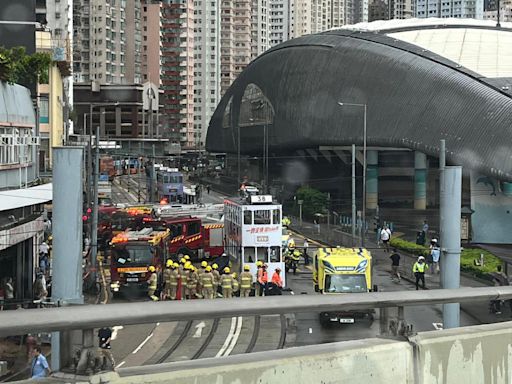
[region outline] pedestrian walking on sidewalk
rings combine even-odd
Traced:
[[[380,239],[384,245],[385,251],[385,252],[389,252],[389,244],[391,237],[391,231],[386,224],[382,229],[380,235]]]
[[[506,286],[510,285],[508,277],[502,270],[502,266],[498,264],[496,272],[492,273],[494,285],[497,286]],[[498,315],[502,313],[501,310],[501,304],[502,304],[501,300],[491,300],[491,309],[493,313]],[[512,300],[507,300],[508,303],[512,313]]]
[[[99,348],[98,352],[102,369],[105,369],[106,366],[105,361],[105,357],[110,362],[112,366],[112,370],[115,370],[115,361],[111,351],[111,346],[110,344],[112,336],[112,330],[108,327],[104,327],[98,330],[98,334],[99,344]]]
[[[428,268],[428,266],[425,262],[425,258],[423,256],[419,256],[418,260],[413,266],[413,272],[415,276],[416,279],[415,283],[416,287],[416,290],[419,290],[419,283],[421,280],[422,284],[422,289],[425,289],[425,273]]]
[[[430,253],[432,262],[432,274],[438,274],[440,269],[439,266],[441,251],[440,253],[440,248],[439,248],[437,244],[433,245]]]
[[[210,194],[211,186],[209,184],[206,186],[207,192],[207,194]]]
[[[396,248],[393,248],[393,251],[390,257],[392,263],[391,265],[392,275],[391,277],[392,279],[396,277],[398,282],[402,281],[401,280],[401,277],[399,271],[400,258],[401,258]]]
[[[309,244],[307,238],[306,239],[305,237],[303,246],[304,250],[304,261],[305,265],[309,265],[309,256],[307,252],[308,250]]]
[[[43,378],[48,376],[52,373],[46,358],[42,353],[40,346],[36,346],[33,351],[33,358],[31,364],[31,378],[34,379]]]

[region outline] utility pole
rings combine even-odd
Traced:
[[[150,201],[157,201],[158,199],[156,188],[156,170],[155,165],[156,159],[155,144],[152,144],[152,155],[153,157],[151,175],[151,196]]]
[[[445,258],[444,267],[445,271],[444,276],[443,289],[455,289],[460,287],[460,259],[461,247],[460,243],[461,233],[461,205],[462,183],[462,167],[458,166],[445,167],[443,181],[441,188],[441,196],[440,215],[442,216],[443,227],[441,227],[441,240],[442,254],[441,258]],[[460,303],[452,303],[450,304],[443,304],[443,329],[460,327]]]
[[[356,172],[355,174],[356,166],[355,162],[356,160],[356,149],[355,144],[352,144],[352,246],[355,246],[356,234]]]
[[[93,281],[96,285],[97,262],[98,242],[97,236],[98,222],[98,190],[99,168],[99,136],[100,128],[98,125],[96,128],[96,141],[94,169],[93,197],[94,201],[93,203],[92,218],[91,255],[92,271]]]

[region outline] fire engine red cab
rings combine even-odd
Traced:
[[[115,236],[110,243],[111,257],[111,290],[115,293],[131,289],[145,289],[150,275],[147,268],[152,265],[160,272],[163,268],[168,256],[170,235],[170,230],[165,230],[159,231],[152,228],[144,228],[139,231],[129,231],[123,232]]]

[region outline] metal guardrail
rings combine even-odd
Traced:
[[[420,291],[410,291],[337,294],[333,295],[326,294],[240,298],[231,299],[157,302],[144,302],[103,305],[87,305],[42,309],[32,309],[20,311],[1,311],[0,316],[0,337],[20,334],[81,329],[91,329],[106,326],[178,321],[196,319],[207,319],[238,316],[263,315],[364,309],[451,303],[462,303],[500,299],[512,299],[512,286],[497,287],[447,289]]]

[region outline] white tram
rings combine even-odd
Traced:
[[[286,286],[284,262],[281,251],[282,221],[282,206],[274,202],[271,195],[252,195],[245,198],[229,198],[224,200],[224,211],[225,251],[229,256],[233,267],[233,271],[239,273],[243,270],[243,265],[250,265],[251,273],[256,274],[257,270],[256,262],[261,261],[268,265],[268,276],[269,282],[277,266],[281,269],[281,278]]]

